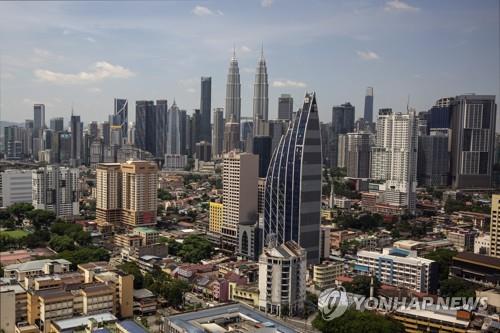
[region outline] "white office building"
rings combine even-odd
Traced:
[[[32,203],[32,170],[19,170],[13,169],[3,171],[0,175],[0,207],[4,208],[16,203]]]
[[[306,251],[293,241],[288,241],[278,246],[265,248],[259,258],[259,307],[261,311],[277,315],[292,315],[299,314],[303,311],[306,294],[306,278],[307,274],[306,261]]]
[[[354,269],[357,273],[370,275],[373,274],[382,283],[426,293],[436,291],[438,279],[438,267],[435,261],[428,259],[417,257],[416,251],[410,251],[398,248],[384,248],[382,253],[362,250],[357,252],[357,258]]]
[[[59,217],[70,217],[79,215],[79,202],[80,194],[78,184],[79,174],[79,170],[75,168],[62,167],[52,165],[40,168],[32,171],[32,203],[35,209],[51,210]]]

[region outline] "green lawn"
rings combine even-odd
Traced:
[[[0,235],[4,235],[8,236],[12,238],[19,239],[24,237],[28,235],[29,234],[28,232],[23,230],[17,229],[18,230],[4,231],[0,231]]]

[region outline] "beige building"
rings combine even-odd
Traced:
[[[257,222],[258,218],[257,210],[258,206],[257,202],[258,192],[258,163],[259,159],[258,155],[246,153],[241,153],[232,151],[224,155],[223,164],[223,221],[221,229],[223,246],[227,248],[236,248],[238,244],[238,226],[242,223],[253,223]]]
[[[223,204],[215,202],[210,202],[209,207],[209,231],[218,234],[220,234],[222,229],[223,219]]]
[[[343,275],[343,263],[339,261],[335,261],[333,262],[325,262],[321,264],[315,265],[313,267],[313,282],[317,288],[321,290],[333,287],[335,285],[335,281],[337,277]]]
[[[18,264],[14,264],[8,265],[4,267],[4,277],[16,279],[18,281],[24,281],[25,278],[31,278],[46,275],[69,272],[70,267],[71,263],[64,259],[44,259],[42,260],[36,260]]]
[[[500,258],[500,194],[492,194],[491,210],[490,233],[491,240],[490,243],[490,254],[491,256]]]
[[[97,191],[96,212],[97,222],[102,226],[107,226],[111,225],[115,228],[131,228],[145,226],[156,225],[158,174],[158,169],[156,163],[145,161],[129,161],[121,164],[113,163],[99,164],[96,169],[97,171]]]
[[[9,333],[15,333],[16,314],[15,301],[16,296],[14,290],[0,290],[0,303],[1,307],[0,316],[0,328],[2,332]]]

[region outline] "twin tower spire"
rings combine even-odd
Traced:
[[[269,103],[268,92],[268,77],[266,63],[264,58],[263,45],[261,48],[261,56],[257,65],[255,76],[254,88],[253,107],[253,124],[254,128],[253,132],[254,136],[260,135],[264,135],[264,125],[268,118],[268,107]],[[239,68],[236,56],[236,50],[233,46],[233,54],[230,62],[227,79],[226,90],[226,101],[225,112],[226,122],[237,123],[241,123],[241,88]]]

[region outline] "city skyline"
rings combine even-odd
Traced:
[[[80,3],[57,3],[50,6],[35,4],[28,6],[2,2],[0,26],[5,33],[0,37],[3,47],[0,54],[2,111],[0,120],[20,122],[32,118],[33,103],[46,104],[46,120],[63,115],[68,122],[72,106],[85,123],[95,120],[102,121],[113,111],[113,98],[127,98],[132,106],[136,100],[176,99],[179,107],[189,111],[200,107],[200,77],[212,76],[212,109],[224,106],[227,68],[234,44],[241,74],[242,116],[250,117],[252,113],[255,64],[259,57],[261,44],[264,44],[269,77],[269,119],[277,118],[278,95],[289,92],[294,98],[294,110],[300,105],[305,90],[316,90],[322,121],[328,121],[330,107],[349,101],[356,107],[356,119],[362,115],[366,86],[374,87],[374,114],[380,107],[392,107],[395,112],[404,111],[410,94],[410,105],[418,111],[429,109],[438,98],[473,92],[480,94],[499,94],[498,65],[499,51],[494,41],[498,40],[498,3],[494,1],[445,3],[402,1],[310,3],[310,12],[318,18],[309,24],[301,19],[303,7],[300,2],[267,1],[264,6],[258,1],[241,4],[208,1],[179,3],[97,3],[92,6]],[[147,20],[130,20],[145,12],[152,17]],[[289,16],[284,20],[279,14],[285,5]],[[436,24],[443,15],[447,16],[446,24]],[[135,110],[130,109],[129,122],[135,119]],[[127,52],[115,52],[126,47]],[[487,50],[478,54],[475,49]],[[307,62],[316,66],[303,66]],[[312,48],[318,52],[306,52]]]

